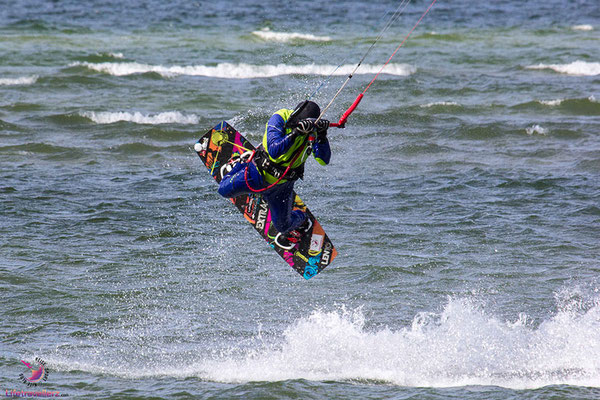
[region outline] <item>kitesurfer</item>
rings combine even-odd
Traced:
[[[262,193],[270,208],[272,223],[281,234],[276,239],[277,244],[284,248],[294,246],[311,227],[311,221],[302,210],[293,210],[294,200],[293,195],[295,180],[303,178],[305,163],[311,151],[316,160],[322,165],[326,165],[330,162],[331,152],[327,136],[329,121],[320,118],[320,108],[316,103],[307,100],[300,103],[294,110],[282,109],[274,113],[267,123],[262,143],[249,162],[238,162],[233,165],[231,171],[223,177],[219,187],[219,194],[229,199],[243,194]]]

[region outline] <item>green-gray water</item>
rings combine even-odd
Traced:
[[[198,137],[224,118],[256,144],[261,140],[265,122],[276,109],[295,106],[342,64],[315,99],[322,105],[330,99],[399,3],[345,1],[328,4],[260,2],[128,2],[67,0],[0,3],[0,390],[29,390],[18,378],[38,356],[49,365],[48,380],[36,388],[88,399],[203,398],[592,399],[600,397],[600,6],[594,1],[505,2],[501,4],[440,0],[369,91],[344,130],[331,128],[332,163],[326,168],[309,161],[305,180],[296,186],[340,252],[333,265],[308,282],[286,265],[216,191],[216,185],[191,148]],[[335,121],[372,78],[430,2],[412,2],[371,53],[326,117]]]

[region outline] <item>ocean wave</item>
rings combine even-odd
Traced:
[[[600,115],[600,104],[592,94],[591,96],[580,98],[558,98],[545,100],[539,99],[513,105],[511,108],[518,109],[531,109],[539,111],[543,110],[552,109],[552,111],[574,115],[595,116]]]
[[[31,142],[17,145],[4,146],[0,146],[0,154],[5,154],[34,155],[41,155],[58,160],[67,160],[80,158],[87,153],[82,149],[77,147],[69,147],[44,143],[37,143]]]
[[[23,127],[4,121],[1,118],[0,121],[0,130],[7,131],[7,132],[10,131],[18,132],[22,130],[24,128]]]
[[[583,24],[581,25],[575,25],[571,27],[572,30],[587,31],[591,31],[594,29],[592,25],[587,24]]]
[[[552,106],[559,106],[565,100],[563,99],[556,99],[552,100],[538,100],[539,103],[543,105]]]
[[[598,102],[595,97],[596,96],[591,95],[585,99],[565,99],[543,100],[538,100],[537,102],[544,105],[551,106],[558,106],[564,103],[565,102],[577,102],[594,103],[598,103]]]
[[[420,313],[414,317],[411,327],[398,330],[385,328],[373,331],[365,329],[365,319],[360,310],[352,312],[315,312],[291,326],[284,333],[284,340],[280,347],[253,351],[244,357],[230,357],[206,363],[204,376],[212,380],[230,382],[259,381],[277,381],[290,379],[329,380],[344,380],[353,379],[383,381],[404,386],[442,387],[472,385],[493,385],[516,388],[527,388],[545,386],[551,384],[586,384],[590,386],[600,386],[600,304],[596,303],[587,310],[578,309],[576,303],[571,303],[567,294],[563,308],[557,315],[534,328],[530,319],[522,313],[516,321],[503,321],[487,314],[475,301],[468,299],[451,299],[441,313]]]
[[[578,60],[568,64],[541,64],[528,66],[525,68],[530,69],[538,70],[545,69],[550,69],[556,72],[569,75],[578,76],[589,76],[600,75],[600,63],[596,62],[587,62]]]
[[[317,310],[289,325],[282,334],[270,337],[259,334],[247,347],[240,347],[239,338],[233,338],[228,348],[197,357],[203,353],[196,348],[180,355],[170,354],[157,345],[156,357],[145,351],[132,369],[132,359],[121,355],[131,353],[122,347],[127,344],[119,340],[114,353],[106,353],[106,343],[97,347],[105,350],[94,355],[88,351],[73,358],[62,353],[42,355],[57,370],[79,370],[130,378],[169,376],[180,378],[194,377],[210,381],[233,383],[259,381],[269,382],[302,379],[317,381],[336,381],[353,380],[383,382],[401,386],[422,387],[445,387],[475,385],[499,386],[520,389],[538,388],[549,385],[575,385],[600,387],[600,298],[594,289],[571,288],[556,293],[557,312],[543,321],[535,322],[523,312],[508,321],[486,312],[484,305],[475,298],[450,298],[441,312],[420,312],[415,315],[410,325],[402,328],[367,328],[366,317],[360,309],[327,311]],[[139,332],[133,331],[126,337],[137,337]]]
[[[422,108],[429,108],[437,106],[461,106],[456,102],[452,102],[454,101],[448,102],[444,101],[440,101],[438,102],[434,102],[421,105],[419,106]]]
[[[0,86],[22,85],[30,85],[35,83],[39,77],[36,75],[32,75],[34,76],[27,76],[15,78],[0,78]]]
[[[267,27],[257,31],[253,31],[252,34],[264,40],[270,41],[283,42],[288,42],[296,40],[311,41],[326,42],[333,40],[328,36],[318,36],[311,34],[293,32],[289,33],[285,32],[278,32],[272,31]]]
[[[289,65],[285,64],[271,65],[261,65],[222,63],[215,66],[198,65],[194,66],[173,66],[151,65],[132,62],[105,62],[101,63],[75,62],[69,66],[83,66],[92,70],[116,76],[123,76],[147,73],[156,73],[164,77],[171,77],[180,75],[212,77],[230,79],[265,78],[291,74],[308,75],[321,75],[328,76],[335,70],[334,75],[347,75],[353,71],[355,65],[346,64],[337,68],[333,65],[318,65],[314,64],[302,65]],[[416,67],[406,64],[389,64],[382,73],[391,75],[404,76],[410,75],[416,72]],[[379,72],[381,66],[365,64],[359,68],[356,74],[371,74]]]
[[[123,53],[117,52],[98,52],[94,53],[88,54],[84,56],[78,57],[79,62],[97,63],[108,62],[114,62],[123,59],[124,57]]]
[[[199,119],[195,114],[185,115],[176,111],[165,112],[154,115],[145,115],[139,112],[129,113],[131,112],[84,112],[79,114],[99,124],[109,124],[121,121],[132,122],[139,124],[168,124],[172,123],[183,124],[198,124]]]
[[[442,33],[435,31],[431,31],[429,32],[423,33],[417,36],[418,38],[423,39],[434,39],[440,41],[446,41],[459,42],[464,40],[465,36],[462,34],[454,32],[452,33]]]
[[[541,126],[537,124],[535,124],[530,127],[526,128],[526,133],[529,135],[537,134],[541,135],[545,135],[548,133],[548,129]]]
[[[93,55],[99,58],[114,59],[123,59],[124,57],[123,53],[119,52],[98,52]]]

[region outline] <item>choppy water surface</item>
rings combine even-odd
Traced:
[[[280,259],[216,192],[216,186],[191,148],[199,136],[224,118],[257,144],[270,113],[306,98],[339,66],[314,99],[323,104],[330,99],[379,32],[399,2],[292,3],[250,2],[225,2],[19,2],[0,8],[0,371],[0,390],[27,389],[18,376],[28,370],[19,360],[44,359],[51,373],[39,388],[84,398],[443,398],[472,399],[538,398],[591,399],[600,397],[600,7],[593,1],[505,2],[501,4],[439,1],[368,93],[344,130],[331,129],[332,163],[326,169],[311,161],[297,190],[319,218],[341,255],[316,278],[306,282]],[[430,3],[413,1],[374,49],[326,117],[336,120],[378,70]]]

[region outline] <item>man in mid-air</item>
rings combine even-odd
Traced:
[[[311,152],[321,165],[326,165],[330,162],[331,152],[327,136],[330,121],[319,119],[320,109],[316,103],[306,100],[293,109],[282,109],[273,114],[267,123],[262,145],[258,147],[252,159],[248,162],[238,162],[233,165],[231,171],[221,180],[218,193],[227,198],[232,198],[243,194],[260,193],[268,203],[273,224],[280,233],[275,240],[276,244],[283,248],[292,248],[311,227],[311,221],[303,211],[299,210],[292,211],[294,203],[293,193],[295,181],[303,178],[305,163]]]

